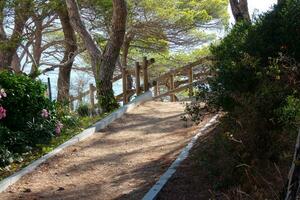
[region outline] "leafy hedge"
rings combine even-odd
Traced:
[[[300,0],[287,0],[282,4],[278,5],[271,11],[258,18],[254,23],[244,22],[237,23],[226,37],[217,45],[211,47],[211,51],[215,58],[215,62],[211,70],[216,75],[209,80],[209,89],[204,89],[200,84],[199,98],[204,101],[213,109],[222,110],[227,113],[223,121],[223,127],[224,137],[230,142],[222,142],[227,153],[237,161],[228,164],[227,168],[236,169],[236,163],[240,163],[246,166],[254,166],[261,161],[277,162],[291,154],[292,140],[295,136],[300,117],[300,19]],[[219,167],[216,160],[210,159],[210,166]],[[226,186],[240,182],[227,180]],[[230,148],[225,147],[230,143]],[[231,174],[232,179],[235,174]]]
[[[0,159],[0,166],[4,166],[13,161],[17,157],[23,153],[36,148],[42,144],[47,144],[51,141],[52,137],[61,132],[62,124],[57,120],[56,116],[54,103],[51,102],[45,95],[46,88],[44,84],[39,81],[33,80],[29,77],[25,75],[12,73],[10,72],[4,71],[0,73],[0,142],[0,150],[1,154]]]

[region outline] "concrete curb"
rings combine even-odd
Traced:
[[[27,174],[31,172],[48,159],[52,157],[57,154],[64,149],[81,141],[86,139],[105,127],[110,124],[117,119],[121,117],[127,112],[128,112],[144,102],[152,100],[152,94],[151,92],[147,92],[133,100],[131,103],[124,106],[109,115],[89,128],[85,130],[79,134],[75,136],[66,142],[62,144],[55,149],[49,153],[43,156],[26,167],[12,175],[8,177],[0,182],[0,193],[4,191],[11,185],[15,183],[22,177]]]
[[[142,200],[155,200],[157,197],[160,191],[161,191],[168,181],[176,171],[177,167],[181,164],[181,162],[185,160],[189,154],[189,152],[194,145],[197,140],[203,133],[206,130],[210,127],[217,122],[218,115],[215,115],[205,126],[200,129],[197,135],[195,135],[185,148],[184,148],[180,154],[177,158],[168,169],[160,178],[156,183],[146,194],[143,198]]]

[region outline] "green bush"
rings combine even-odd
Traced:
[[[0,167],[4,167],[12,162],[13,162],[13,154],[9,151],[8,150],[5,146],[1,146],[0,144]]]
[[[58,120],[55,111],[55,104],[44,96],[46,88],[44,84],[39,81],[34,80],[27,76],[22,74],[16,74],[5,71],[1,71],[0,76],[0,150],[2,154],[0,158],[0,165],[4,166],[9,163],[22,154],[31,150],[39,148],[41,144],[48,144],[55,135],[61,133],[62,125]]]
[[[8,151],[16,153],[21,153],[26,151],[28,147],[28,138],[27,138],[25,133],[21,131],[12,131],[5,127],[1,127],[0,125],[0,146],[5,147],[6,147]]]
[[[77,114],[72,112],[70,112],[69,103],[70,102],[63,102],[65,103],[57,102],[55,107],[56,113],[56,115],[59,120],[63,124],[65,128],[73,128],[77,126],[78,126],[80,120]]]
[[[7,111],[7,116],[0,121],[0,124],[12,130],[23,130],[27,128],[27,123],[34,119],[41,118],[41,110],[46,109],[52,114],[54,114],[54,108],[53,104],[49,99],[45,97],[46,86],[39,81],[34,80],[29,77],[25,75],[19,75],[3,71],[5,72],[0,72],[0,86],[5,89],[7,94],[7,98],[0,103]]]
[[[283,113],[278,112],[286,105],[286,98],[291,95],[299,99],[299,86],[294,82],[299,81],[299,77],[293,75],[300,72],[297,63],[300,59],[299,49],[300,45],[300,34],[294,34],[299,33],[300,21],[299,15],[300,11],[300,5],[299,1],[293,0],[289,0],[275,7],[274,10],[262,16],[253,24],[246,22],[238,23],[232,30],[229,35],[222,40],[220,44],[211,48],[216,61],[212,70],[215,72],[216,76],[210,80],[210,86],[215,98],[211,98],[210,104],[215,107],[221,107],[237,125],[239,128],[235,136],[242,138],[249,148],[248,150],[254,157],[274,159],[276,160],[282,150],[282,145],[278,145],[278,141],[283,131],[284,127],[281,119]]]
[[[299,125],[300,115],[300,63],[300,1],[296,0],[288,0],[277,6],[271,11],[260,17],[252,24],[248,22],[240,22],[235,25],[227,36],[218,44],[211,47],[211,51],[215,61],[211,69],[214,75],[209,81],[209,89],[199,86],[199,91],[198,95],[199,101],[204,101],[213,109],[225,111],[226,115],[226,120],[222,122],[225,128],[222,133],[224,138],[227,133],[237,140],[242,142],[243,148],[238,144],[232,143],[230,148],[242,156],[236,161],[250,166],[258,160],[263,161],[267,160],[271,163],[278,163],[283,158],[287,158],[287,152],[292,153],[293,146],[291,141],[295,136],[296,129]],[[207,163],[214,163],[220,151],[215,151],[215,155],[212,155],[213,159],[206,160]],[[230,173],[230,169],[234,163],[230,163],[221,170]],[[218,139],[224,146],[228,146],[228,141]],[[192,116],[196,114],[191,112],[198,109],[187,109]],[[223,175],[212,171],[210,172],[221,177]],[[201,119],[198,115],[195,119]]]
[[[77,112],[79,116],[84,117],[89,116],[90,110],[88,105],[86,104],[80,104],[78,108],[77,107]]]

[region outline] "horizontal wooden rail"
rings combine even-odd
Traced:
[[[209,56],[206,57],[203,57],[196,61],[188,64],[182,67],[177,68],[169,71],[170,72],[165,73],[154,79],[151,81],[160,81],[168,78],[172,75],[176,75],[181,72],[182,72],[186,73],[186,69],[187,70],[189,69],[205,63],[205,61],[211,60],[213,58]]]
[[[143,59],[142,67],[137,61],[135,68],[131,69],[124,68],[122,69],[122,73],[114,77],[112,81],[114,82],[118,81],[122,79],[123,83],[123,92],[115,97],[117,101],[121,101],[125,104],[129,103],[130,97],[134,95],[137,91],[137,96],[142,94],[142,91],[146,92],[149,90],[148,71],[149,66],[156,62],[154,58],[148,60],[145,56]],[[76,97],[70,96],[70,106],[71,110],[74,110],[74,101],[79,101],[79,104],[82,103],[84,97],[89,95],[89,100],[91,104],[91,109],[94,110],[95,106],[95,97],[96,87],[91,84],[89,90],[81,93],[77,96]],[[140,77],[141,73],[144,80],[142,86],[136,87],[135,88],[137,89],[128,89],[128,79],[127,81],[128,75],[133,76],[135,76],[136,82],[136,84],[140,84]]]
[[[167,93],[164,93],[154,97],[153,99],[155,100],[158,99],[168,96],[172,95],[173,94],[178,93],[185,90],[190,88],[191,86],[195,86],[200,83],[204,83],[206,81],[202,80],[199,80],[192,83],[193,84],[188,84],[174,89],[166,92]]]
[[[179,99],[175,95],[175,94],[187,89],[189,90],[189,95],[191,98],[193,91],[193,87],[200,82],[204,82],[206,76],[210,75],[209,74],[206,69],[203,65],[210,64],[208,63],[212,60],[212,56],[203,57],[196,61],[169,71],[149,81],[149,66],[153,64],[156,61],[153,59],[148,60],[145,56],[142,63],[136,62],[135,68],[129,69],[126,68],[122,69],[122,73],[114,77],[112,81],[114,82],[122,80],[123,84],[123,92],[115,97],[118,102],[123,101],[124,105],[130,101],[130,97],[136,94],[137,96],[141,94],[148,91],[154,87],[154,99],[159,99],[167,96],[171,96],[171,101],[175,101]],[[95,97],[96,87],[91,84],[89,90],[81,93],[76,97],[70,97],[71,107],[73,109],[73,102],[76,101],[82,102],[84,97],[88,95],[90,100],[92,110],[95,106]],[[135,88],[128,88],[128,76],[134,76],[136,85],[135,84]],[[166,86],[169,90],[161,95],[160,86]],[[197,66],[202,66],[201,70],[198,70]],[[197,80],[200,78],[202,80]],[[180,86],[184,84],[187,85]]]

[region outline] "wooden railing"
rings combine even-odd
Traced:
[[[175,94],[183,91],[188,89],[189,97],[193,96],[193,87],[200,82],[205,82],[208,75],[209,77],[209,73],[206,66],[210,65],[211,57],[204,57],[192,63],[190,63],[182,67],[180,67],[163,74],[156,78],[152,80],[152,85],[154,88],[154,100],[164,98],[162,97],[170,96],[170,101],[174,102],[178,99]],[[165,86],[168,90],[161,94],[160,86]],[[195,70],[197,67],[201,67],[198,72]],[[185,77],[185,79],[181,78]]]
[[[204,82],[206,78],[209,74],[205,67],[210,62],[211,58],[209,57],[204,57],[192,63],[186,65],[169,71],[169,72],[162,74],[157,77],[151,77],[149,70],[149,66],[156,62],[153,58],[149,60],[144,56],[142,63],[136,61],[134,69],[127,69],[123,68],[121,74],[113,78],[113,82],[120,81],[118,80],[122,79],[122,86],[123,92],[116,96],[117,101],[125,104],[129,103],[129,98],[135,94],[138,96],[143,93],[153,89],[154,96],[154,100],[161,99],[165,97],[170,96],[170,101],[176,101],[177,99],[176,94],[185,90],[188,90],[189,96],[193,96],[193,86],[200,82]],[[71,109],[74,110],[74,101],[83,102],[83,97],[89,96],[89,101],[93,110],[95,107],[95,97],[96,87],[92,84],[89,85],[89,90],[81,93],[76,97],[71,96],[70,99],[71,105]],[[134,76],[135,82],[135,89],[128,89],[128,75]],[[162,92],[161,87],[166,88]],[[200,66],[198,69],[198,72],[196,68]]]

